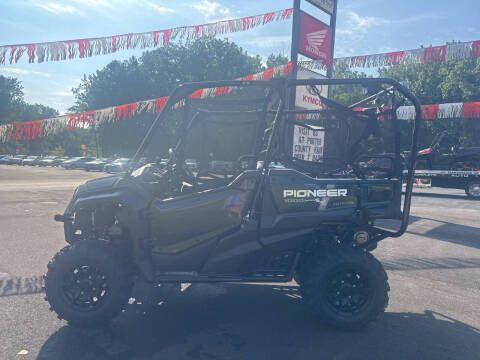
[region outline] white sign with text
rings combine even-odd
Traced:
[[[323,160],[325,129],[320,127],[309,126],[309,127],[298,125],[294,125],[293,152],[293,157],[300,160],[316,162],[320,162]]]

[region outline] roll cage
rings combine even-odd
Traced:
[[[403,204],[401,211],[401,225],[397,231],[392,231],[376,227],[371,223],[372,230],[384,237],[399,237],[405,232],[408,225],[414,178],[414,173],[421,115],[421,108],[419,102],[409,90],[395,80],[383,78],[349,79],[318,79],[296,80],[281,78],[271,80],[233,81],[213,81],[197,83],[190,83],[179,86],[172,92],[162,112],[157,116],[132,160],[130,169],[127,173],[128,177],[143,156],[157,129],[166,122],[170,111],[196,91],[203,89],[214,89],[232,87],[253,87],[269,89],[270,93],[278,94],[278,100],[274,109],[269,111],[274,112],[273,122],[268,129],[268,136],[266,137],[262,157],[262,164],[258,172],[258,185],[257,196],[261,196],[267,177],[271,163],[279,160],[308,172],[308,167],[302,167],[298,161],[289,161],[284,142],[291,135],[295,120],[298,115],[316,115],[322,110],[298,110],[290,106],[289,95],[293,88],[308,87],[314,92],[318,86],[339,86],[344,85],[359,86],[369,89],[379,89],[375,93],[356,103],[346,106],[316,94],[321,98],[322,102],[338,113],[345,115],[368,119],[374,110],[365,109],[363,113],[354,110],[359,106],[381,96],[397,93],[414,106],[416,113],[412,128],[410,149],[407,174],[402,174],[400,170],[398,176],[407,182]],[[376,120],[381,116],[390,116],[394,124],[398,121],[396,117],[396,109],[403,103],[392,103],[390,108],[380,114],[376,113]],[[394,159],[396,166],[400,168],[401,159],[399,145],[395,149]],[[181,131],[177,149],[181,147],[186,135],[188,127],[184,127]],[[175,161],[185,161],[184,154],[180,151]],[[395,133],[395,143],[399,141],[399,134]],[[253,209],[255,213],[259,209]]]

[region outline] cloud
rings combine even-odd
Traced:
[[[0,73],[6,74],[9,75],[13,75],[17,76],[20,75],[33,76],[37,76],[46,78],[50,78],[51,74],[43,72],[28,70],[20,68],[10,67],[6,67],[4,68],[0,68]]]
[[[33,3],[35,4],[33,5],[53,14],[81,14],[80,10],[76,7],[72,5],[59,3],[58,2],[48,1],[47,2],[41,1],[37,1]]]
[[[73,97],[72,91],[71,90],[69,91],[57,91],[52,93],[52,95],[62,97]]]
[[[348,11],[342,24],[337,29],[337,34],[348,35],[363,34],[367,32],[371,28],[375,26],[383,25],[389,23],[389,20],[387,20],[369,16],[362,16],[354,11]]]
[[[281,46],[289,45],[291,42],[291,35],[286,35],[284,36],[280,35],[278,36],[261,36],[248,40],[242,42],[245,44],[251,46],[266,48],[275,48]]]
[[[71,0],[71,2],[78,4],[84,7],[91,8],[100,8],[113,9],[114,7],[114,3],[113,1],[105,0]]]
[[[222,5],[218,2],[209,0],[203,0],[193,5],[193,8],[203,15],[207,19],[217,18],[215,20],[222,20],[231,15],[231,10],[228,8]]]
[[[151,3],[150,1],[145,4],[147,5],[151,8],[157,12],[161,14],[174,13],[176,12],[175,9],[159,5],[159,4],[152,2]]]
[[[342,22],[337,29],[337,33],[343,35],[354,35],[365,34],[370,28],[387,25],[404,24],[427,20],[437,20],[441,18],[438,14],[430,13],[426,14],[422,14],[396,19],[388,19],[369,16],[363,16],[354,11],[347,11]]]

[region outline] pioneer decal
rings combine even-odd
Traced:
[[[348,197],[348,189],[289,189],[283,191],[283,198],[285,202],[295,202],[312,201],[316,201],[325,198],[331,198]]]

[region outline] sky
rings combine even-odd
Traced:
[[[0,45],[42,42],[104,36],[125,33],[151,31],[186,25],[190,25],[258,14],[292,6],[293,0],[277,0],[273,1],[259,0],[190,0],[184,1],[156,0],[0,0]],[[358,55],[416,48],[422,45],[440,45],[453,40],[468,41],[480,39],[480,0],[441,0],[429,1],[407,0],[339,0],[335,57]],[[24,59],[16,64],[0,65],[0,75],[15,77],[22,82],[26,101],[50,106],[64,113],[74,102],[71,89],[79,84],[83,75],[93,73],[113,60],[123,60],[133,55],[140,56],[144,50],[136,50],[89,58],[29,65]],[[264,59],[271,53],[290,54],[291,22],[280,22],[245,32],[224,36],[237,43],[253,55],[260,54]]]

